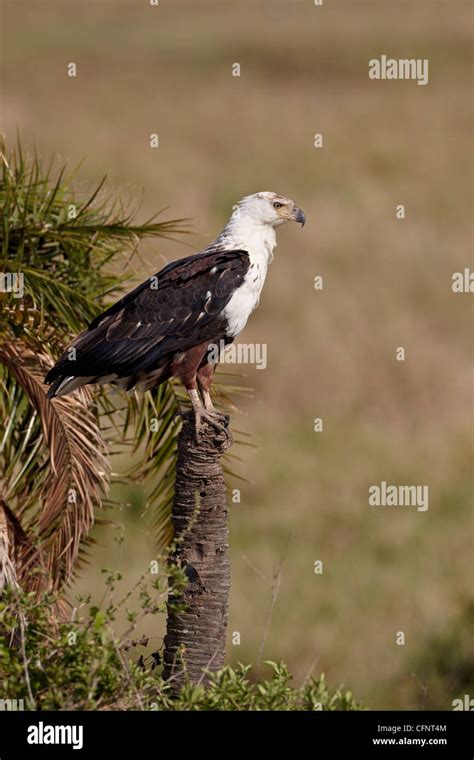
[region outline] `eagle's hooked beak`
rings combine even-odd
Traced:
[[[293,218],[295,222],[299,223],[304,227],[306,219],[304,213],[300,208],[296,207],[293,210]]]

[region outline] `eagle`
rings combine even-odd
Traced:
[[[87,384],[112,384],[127,391],[133,389],[150,390],[172,377],[178,378],[187,390],[194,412],[196,429],[199,434],[203,419],[218,429],[223,429],[221,413],[214,408],[210,393],[216,362],[216,350],[232,343],[245,326],[250,315],[257,307],[276,243],[275,228],[290,219],[304,226],[306,214],[290,199],[272,192],[259,192],[247,196],[234,206],[229,220],[216,240],[198,253],[173,261],[96,317],[89,325],[66,349],[45,377],[45,383],[50,385],[47,395],[49,399],[64,396]]]

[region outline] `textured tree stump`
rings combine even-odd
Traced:
[[[220,459],[232,443],[231,435],[216,430],[207,423],[203,423],[198,441],[196,437],[193,412],[183,415],[183,426],[178,439],[178,453],[172,518],[177,546],[171,559],[183,568],[188,579],[188,584],[178,600],[186,605],[185,612],[175,612],[168,603],[167,631],[164,644],[164,679],[171,679],[172,693],[177,693],[185,682],[195,683],[207,680],[202,670],[216,671],[224,664],[230,583],[230,568],[228,538],[228,514],[225,483]]]

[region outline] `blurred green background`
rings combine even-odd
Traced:
[[[313,668],[334,683],[345,682],[370,708],[451,708],[452,700],[474,688],[472,630],[472,295],[451,292],[451,274],[471,265],[472,175],[468,160],[472,126],[472,4],[458,0],[342,2],[315,7],[312,0],[236,2],[129,1],[64,2],[3,0],[2,124],[10,143],[20,130],[23,141],[47,160],[54,151],[73,165],[86,156],[79,176],[86,188],[108,173],[112,184],[134,202],[142,201],[142,218],[167,205],[166,217],[190,217],[196,235],[183,241],[143,247],[144,263],[135,262],[141,280],[170,260],[202,247],[219,233],[234,203],[245,194],[269,189],[293,198],[307,213],[306,228],[287,225],[279,230],[278,245],[259,307],[240,339],[268,344],[268,368],[239,367],[254,394],[234,416],[234,427],[252,434],[256,448],[240,447],[241,499],[231,510],[232,587],[229,632],[240,631],[241,646],[228,645],[229,661],[255,662],[262,658],[285,658],[299,681]],[[89,567],[81,573],[73,592],[103,594],[101,567],[118,567],[124,576],[120,588],[130,588],[155,555],[149,520],[141,518],[142,490],[132,487],[121,493],[131,505],[112,516],[125,528],[125,543],[119,548],[112,529],[100,529]],[[429,510],[369,508],[368,486],[381,482],[429,485]],[[423,87],[412,81],[373,81],[368,78],[368,60],[381,56],[429,58],[429,84]],[[272,608],[272,577],[281,562],[278,596]],[[146,628],[158,641],[163,631],[161,619]],[[395,219],[396,204],[406,204],[406,219]],[[159,133],[160,148],[149,148],[150,133]],[[394,360],[397,346],[406,348],[405,363]],[[323,133],[323,149],[313,148],[314,133]],[[321,292],[312,288],[315,275],[325,278]],[[313,432],[315,417],[323,418],[324,432]],[[77,78],[66,76],[69,62],[77,64]],[[241,78],[232,77],[232,63],[241,63]],[[396,646],[396,632],[405,632],[405,646]],[[323,560],[324,573],[314,574],[314,561]]]

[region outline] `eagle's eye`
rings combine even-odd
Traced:
[[[276,209],[280,209],[283,205],[283,204],[279,202],[275,202],[274,201],[273,206]]]

